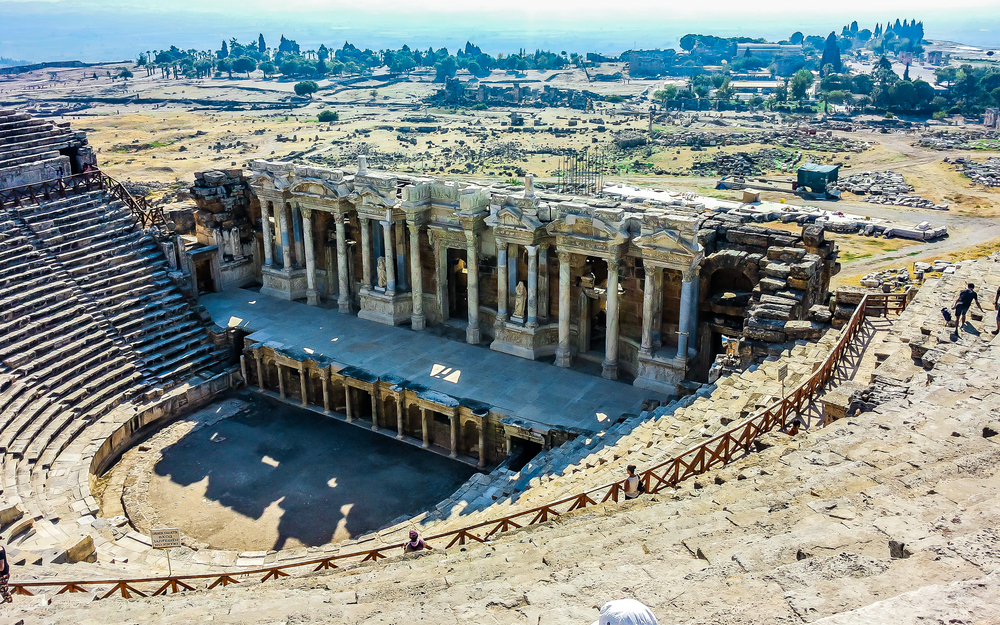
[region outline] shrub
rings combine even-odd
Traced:
[[[328,110],[324,110],[318,113],[318,122],[333,122],[339,120],[339,114],[336,112]]]
[[[471,107],[473,111],[474,110],[479,111],[483,110],[487,110],[488,106],[484,103],[477,103]]]
[[[310,95],[317,92],[319,88],[318,84],[313,81],[303,81],[298,83],[294,86],[294,90],[297,95],[302,96]]]

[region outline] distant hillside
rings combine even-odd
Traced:
[[[30,63],[28,61],[20,60],[4,57],[0,57],[0,67],[8,67],[13,66],[26,65]]]

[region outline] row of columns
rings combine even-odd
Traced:
[[[682,272],[681,300],[679,310],[677,360],[686,361],[690,354],[690,349],[694,349],[697,329],[698,296],[700,267],[696,265]],[[642,336],[640,346],[640,354],[647,357],[652,355],[653,345],[654,324],[658,319],[655,303],[658,290],[658,285],[662,285],[662,267],[647,265],[645,269],[644,287]]]
[[[457,459],[460,418],[459,414],[451,414],[450,419],[450,446],[449,457]],[[397,440],[403,440],[405,436],[404,429],[403,394],[401,390],[396,390],[395,395],[397,422]],[[431,409],[421,405],[422,448],[430,448],[430,429]],[[349,424],[354,421],[354,403],[352,388],[345,379],[343,383],[345,398],[345,419]],[[300,377],[301,406],[308,406],[308,373],[303,362],[296,367]],[[481,469],[486,466],[485,455],[485,429],[481,421],[477,426],[479,438],[479,454],[478,465]],[[332,413],[328,377],[321,376],[324,412],[328,414]],[[278,376],[279,396],[283,401],[287,398],[284,368],[290,368],[275,362]],[[260,353],[254,353],[258,375],[258,386],[262,391],[266,391],[263,359]],[[372,431],[378,432],[378,402],[374,388],[370,392],[372,415]]]

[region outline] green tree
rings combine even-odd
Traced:
[[[678,90],[676,86],[672,85],[665,85],[663,89],[657,90],[653,93],[653,98],[659,102],[663,102],[676,99]]]
[[[227,72],[229,77],[232,78],[233,66],[232,59],[228,58],[221,58],[217,64],[217,70],[220,72]]]
[[[261,55],[265,54],[267,49],[265,41],[261,32],[258,38],[257,48],[258,46],[258,51]]]
[[[217,54],[218,58],[223,59],[229,57],[229,52],[227,42],[223,40],[221,49]]]
[[[802,44],[804,40],[804,36],[802,32],[797,31],[790,36],[789,41],[792,44],[797,45]]]
[[[318,122],[333,122],[339,120],[339,114],[336,112],[328,110],[324,110],[319,112],[318,117]]]
[[[273,62],[269,60],[267,60],[260,64],[259,68],[263,73],[265,78],[277,73],[277,69]]]
[[[838,73],[842,72],[842,64],[840,56],[840,50],[835,32],[831,32],[827,38],[819,67],[824,68],[828,65],[832,65],[832,71]]]
[[[808,70],[804,69],[800,69],[794,75],[791,82],[791,89],[792,97],[797,100],[804,100],[807,96],[807,92],[814,82],[814,75]]]
[[[254,71],[257,67],[257,64],[255,60],[246,56],[242,56],[234,61],[232,64],[232,70],[238,73],[245,73],[249,79],[250,72]]]
[[[133,77],[133,73],[127,68],[123,67],[116,77],[124,79],[128,79]]]
[[[434,80],[442,82],[448,78],[454,77],[457,70],[457,62],[453,56],[449,56],[435,63],[436,76]]]
[[[318,91],[319,87],[317,83],[310,80],[297,83],[294,88],[295,93],[300,96],[310,96]]]

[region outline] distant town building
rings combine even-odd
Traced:
[[[938,66],[942,65],[943,61],[943,52],[939,50],[928,51],[926,56],[928,63],[932,65]]]
[[[748,43],[738,43],[736,51],[736,59],[742,58],[746,56],[752,56],[760,59],[764,61],[769,61],[779,54],[786,55],[803,55],[802,45],[798,44],[770,44]]]
[[[628,52],[629,74],[633,77],[663,75],[668,73],[671,67],[675,64],[677,55],[675,50],[670,49],[665,50],[634,50]]]

